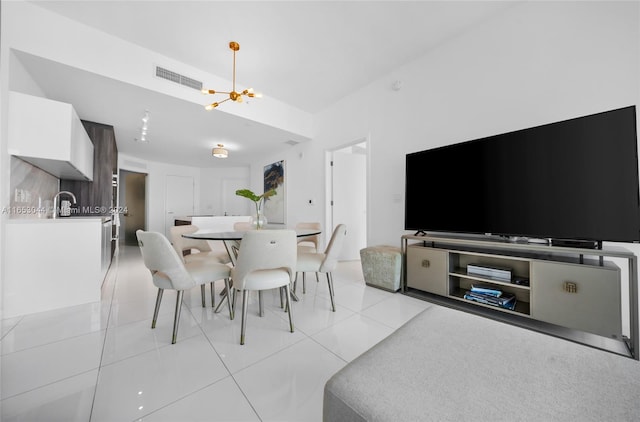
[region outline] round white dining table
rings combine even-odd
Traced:
[[[234,231],[216,232],[204,230],[200,230],[193,233],[183,234],[182,236],[186,238],[203,240],[216,241],[216,240],[223,241],[224,244],[232,264],[235,265],[240,242],[246,231]],[[322,230],[312,229],[295,229],[296,235],[298,238],[319,235]],[[291,294],[293,300],[298,301],[298,297],[292,291]],[[222,300],[216,309],[217,312],[220,307]],[[220,293],[226,296],[226,290]],[[269,230],[268,226],[265,230]]]

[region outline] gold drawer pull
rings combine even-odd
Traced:
[[[427,259],[423,259],[421,265],[425,268],[429,268],[430,266],[430,261]]]
[[[570,293],[577,293],[577,283],[573,282],[565,281],[563,284],[563,288],[565,292]]]

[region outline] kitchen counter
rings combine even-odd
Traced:
[[[247,222],[251,221],[251,216],[232,216],[194,215],[192,216],[175,217],[175,224],[180,225],[191,224],[196,226],[201,230],[214,231],[218,231],[222,232],[227,231],[232,231],[233,227],[236,222]]]

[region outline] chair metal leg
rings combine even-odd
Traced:
[[[306,273],[304,272],[302,273],[303,281],[303,294],[306,294]]]
[[[299,272],[296,272],[293,284],[292,292],[295,294],[297,286],[297,284],[298,276]]]
[[[206,293],[205,289],[205,285],[203,284],[199,287],[201,287],[201,300],[203,309],[206,305],[205,304]]]
[[[329,290],[331,301],[332,311],[335,312],[334,292],[333,284],[332,275],[331,273],[327,273],[327,278]]]
[[[234,318],[234,310],[232,306],[229,294],[227,294],[226,297],[229,311],[230,319],[233,320]],[[225,278],[225,287],[228,293],[231,291],[230,283],[228,278]],[[221,302],[222,303],[223,299]]]
[[[214,282],[211,282],[210,284],[211,296],[212,308],[215,308],[215,299],[214,286]]]
[[[289,284],[285,285],[286,299],[286,306],[288,310],[289,316],[290,328],[290,332],[294,332],[293,318],[292,316],[291,297],[290,293]]]
[[[240,344],[243,345],[245,344],[246,318],[247,319],[248,296],[248,290],[243,290],[242,294],[243,294],[242,312],[241,325],[241,333]]]
[[[162,298],[164,289],[159,288],[158,291],[155,307],[151,328],[154,329],[156,325],[157,318],[158,316]]]
[[[262,317],[264,316],[264,311],[263,296],[263,292],[264,291],[260,290],[258,292],[259,311],[259,316]]]
[[[234,288],[232,291],[233,297],[232,307],[235,311],[236,305],[236,296],[237,290]]]
[[[285,300],[284,313],[285,311],[285,313],[289,311],[289,306],[290,302],[289,300]],[[291,285],[291,284],[288,285],[289,289],[289,297],[291,297],[295,294],[292,292]],[[285,295],[287,294],[286,291],[285,286],[282,286],[281,289],[283,289],[285,291]]]
[[[173,331],[172,340],[172,344],[176,343],[178,329],[180,317],[181,310],[181,306],[184,292],[185,291],[181,290],[177,292],[176,307],[175,311]]]
[[[284,300],[283,295],[284,291],[283,287],[281,287],[279,288],[280,300],[280,307],[283,308],[284,306]]]
[[[317,283],[319,283],[319,274],[317,271],[315,274]]]

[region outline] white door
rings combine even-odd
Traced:
[[[169,228],[175,224],[175,217],[180,217],[193,215],[194,211],[194,181],[192,176],[180,176],[168,175],[166,179],[165,210],[165,234],[170,240],[170,235]]]
[[[234,194],[237,190],[246,188],[248,185],[248,181],[241,178],[229,178],[227,179],[223,179],[222,184],[222,206],[224,215],[251,215],[249,207],[252,203],[245,198]]]
[[[366,149],[362,147],[364,143],[332,152],[332,159],[332,224],[331,231],[338,224],[345,224],[347,228],[347,234],[339,260],[360,260],[359,250],[366,247],[367,198],[366,193]],[[330,237],[329,228],[327,234],[327,242]]]

